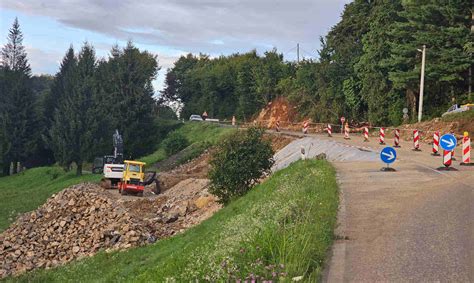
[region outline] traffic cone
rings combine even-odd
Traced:
[[[413,132],[413,140],[414,146],[413,150],[416,151],[421,151],[420,149],[419,138],[420,140],[419,132],[416,128]]]
[[[436,131],[433,136],[432,153],[433,156],[439,156],[439,142],[440,136],[439,131]]]
[[[400,147],[400,131],[399,129],[395,129],[394,134],[394,147],[398,147],[396,148]]]
[[[382,126],[382,128],[380,128],[379,133],[379,144],[381,145],[385,145],[385,130]]]
[[[469,137],[468,132],[464,132],[464,135],[462,145],[462,161],[460,164],[460,165],[467,166],[474,166],[474,163],[472,163],[471,164],[470,159],[471,141]]]
[[[364,127],[364,133],[363,131],[364,138],[364,142],[368,142],[369,140],[369,135],[368,128],[366,127]]]

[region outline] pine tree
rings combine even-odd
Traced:
[[[126,47],[120,50],[117,48],[112,49],[112,55],[107,62],[102,62],[99,67],[99,75],[98,79],[99,97],[103,102],[103,109],[109,113],[110,123],[108,127],[111,132],[116,128],[121,132],[124,140],[124,151],[127,156],[136,157],[148,153],[152,148],[155,143],[154,138],[154,109],[155,101],[153,97],[154,93],[152,82],[154,80],[159,69],[157,61],[155,56],[147,52],[142,52],[129,41]]]
[[[24,162],[35,150],[39,138],[38,129],[37,100],[31,88],[31,70],[29,66],[25,49],[22,43],[23,37],[17,18],[15,20],[12,27],[9,32],[7,43],[2,49],[1,53],[2,57],[2,69],[4,84],[0,99],[2,115],[1,122],[3,123],[1,128],[3,140],[3,159],[5,167],[9,162]]]
[[[28,62],[26,53],[25,48],[22,43],[23,41],[23,35],[20,29],[19,23],[16,17],[13,24],[9,32],[7,39],[7,44],[3,47],[1,52],[2,58],[2,65],[6,68],[14,71],[18,71],[23,74],[27,76],[31,76],[31,69]]]
[[[44,114],[46,121],[46,129],[49,129],[51,124],[54,119],[54,115],[55,111],[58,107],[60,101],[62,101],[63,97],[69,93],[71,93],[75,82],[71,80],[75,77],[71,74],[76,71],[77,63],[77,58],[75,57],[74,50],[73,46],[71,45],[65,55],[61,63],[59,72],[56,75],[50,91],[45,98],[44,103]]]
[[[82,164],[91,159],[94,153],[95,141],[102,137],[99,126],[101,119],[100,110],[96,102],[96,86],[95,82],[96,68],[96,63],[95,52],[92,46],[85,42],[78,56],[76,65],[73,55],[71,57],[71,48],[68,52],[63,62],[68,62],[68,68],[64,68],[56,77],[56,83],[60,78],[64,82],[63,89],[68,92],[58,93],[60,97],[50,132],[51,144],[54,149],[56,158],[63,166],[68,167],[73,161],[77,167],[76,175],[82,175]]]

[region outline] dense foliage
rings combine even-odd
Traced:
[[[157,129],[160,119],[176,119],[176,115],[166,106],[157,104],[152,85],[159,69],[156,56],[145,51],[141,51],[130,42],[124,48],[112,47],[109,58],[97,60],[93,46],[86,42],[77,54],[72,46],[68,49],[62,61],[59,71],[54,77],[46,76],[32,76],[25,49],[22,43],[23,38],[18,21],[15,20],[8,36],[8,43],[3,47],[0,74],[0,174],[8,173],[10,165],[18,162],[28,167],[49,164],[55,162],[67,169],[74,163],[77,169],[77,174],[81,174],[83,162],[91,161],[93,157],[112,153],[112,134],[117,128],[123,136],[125,156],[130,159],[154,151],[155,140],[163,137],[162,129]]]
[[[445,111],[451,103],[473,102],[468,86],[473,84],[468,75],[473,62],[473,35],[471,31],[471,1],[463,0],[446,1],[438,0],[374,0],[356,0],[346,5],[340,20],[321,41],[318,61],[305,60],[297,64],[284,61],[282,55],[275,50],[259,55],[254,51],[211,59],[204,55],[197,56],[189,55],[181,57],[173,68],[168,71],[166,78],[166,87],[162,93],[162,99],[184,103],[182,113],[184,117],[208,111],[209,116],[230,119],[234,114],[240,119],[248,119],[270,100],[276,96],[283,95],[296,105],[301,116],[308,116],[317,121],[335,121],[342,115],[357,120],[367,120],[375,124],[401,124],[402,109],[407,106],[412,121],[417,113],[421,58],[419,50],[426,44],[426,72],[425,76],[424,117],[436,116]]]
[[[170,156],[177,153],[188,146],[189,142],[184,135],[176,131],[169,133],[169,135],[163,140],[163,144],[165,151],[165,153],[169,156]]]
[[[273,151],[270,141],[263,139],[264,130],[259,128],[251,128],[243,132],[237,132],[228,137],[217,146],[217,150],[213,155],[210,163],[212,167],[209,173],[211,184],[210,192],[218,197],[220,202],[225,204],[235,198],[246,194],[258,181],[265,173],[268,173],[273,163]]]

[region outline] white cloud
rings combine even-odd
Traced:
[[[29,46],[25,46],[25,47],[30,65],[34,74],[52,74],[56,73],[59,67],[61,61],[64,54],[59,53],[55,52],[47,51]]]
[[[298,43],[305,49],[315,53],[319,46],[319,36],[325,35],[331,26],[338,22],[343,6],[351,0],[173,0],[124,0],[120,1],[114,0],[0,0],[0,7],[18,11],[31,15],[48,17],[68,27],[90,31],[122,42],[131,39],[138,45],[145,46],[149,51],[164,50],[158,53],[159,65],[163,67],[155,84],[156,89],[161,88],[165,73],[179,56],[188,52],[210,54],[211,57],[256,49],[260,52],[276,47],[282,52],[286,52]],[[36,46],[29,49],[29,58],[35,73],[53,73],[57,72],[58,61],[65,55],[38,49],[48,47]],[[91,42],[97,49],[99,57],[107,56],[110,47],[98,42]],[[295,57],[291,52],[286,54]],[[53,38],[54,34],[47,35]],[[57,67],[52,71],[52,66]]]
[[[0,6],[36,15],[48,16],[68,26],[97,32],[123,40],[132,39],[137,42],[147,44],[157,44],[194,52],[225,53],[247,50],[269,45],[278,47],[282,50],[288,49],[298,42],[305,44],[308,49],[314,48],[319,44],[318,37],[325,34],[330,26],[336,23],[343,6],[348,0],[244,0],[182,0],[168,1],[144,0],[140,1],[128,0],[123,1],[107,0],[100,1],[94,0],[1,0]],[[223,37],[233,39],[223,41]]]

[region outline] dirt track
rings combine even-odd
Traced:
[[[422,152],[413,152],[411,142],[401,141],[402,148],[398,150],[398,158],[393,166],[398,172],[381,172],[382,163],[378,161],[349,160],[332,162],[336,168],[341,190],[341,204],[338,218],[340,222],[336,232],[338,239],[335,243],[324,279],[327,282],[431,282],[435,281],[464,282],[473,282],[474,262],[473,258],[474,238],[474,211],[473,207],[474,167],[460,167],[459,160],[452,163],[460,171],[442,172],[436,170],[442,163],[441,158],[430,156],[430,145],[422,144]],[[362,147],[378,156],[381,148],[374,139],[365,144],[361,136],[354,136],[348,141],[337,135],[330,140],[338,142],[340,147]],[[329,139],[322,135],[311,135],[308,139],[314,146],[326,151],[333,147],[325,147]],[[460,158],[460,147],[456,151],[456,156]]]

